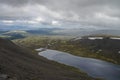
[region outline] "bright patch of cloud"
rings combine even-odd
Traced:
[[[116,17],[109,16],[103,13],[97,13],[96,12],[95,17],[102,19],[111,20],[115,20],[116,21],[120,19]]]
[[[34,19],[35,21],[40,22],[44,21],[44,19],[40,17],[38,17]]]
[[[11,24],[15,22],[11,20],[10,20],[3,20],[2,22],[6,24]]]
[[[53,22],[52,20],[52,25],[60,25],[60,23],[59,22],[54,20]]]

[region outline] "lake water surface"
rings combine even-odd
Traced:
[[[51,50],[47,49],[47,50],[40,52],[39,53],[39,55],[44,57],[50,60],[51,60],[61,63],[71,66],[75,67],[81,70],[82,71],[86,72],[89,75],[93,77],[97,77],[104,78],[106,80],[120,80],[120,65],[113,64],[108,62],[96,59],[88,58],[80,57],[72,55],[68,53],[63,52],[54,50]],[[38,48],[37,51],[39,51],[39,50]]]

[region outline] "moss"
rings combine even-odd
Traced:
[[[97,46],[81,46],[83,45],[79,43],[75,44],[72,44],[69,40],[68,38],[62,37],[63,38],[59,37],[61,38],[57,37],[53,37],[43,36],[44,37],[38,36],[37,37],[35,36],[33,37],[28,37],[24,39],[22,39],[14,40],[15,43],[19,45],[24,46],[28,48],[34,49],[42,47],[46,47],[47,44],[50,44],[50,46],[48,46],[48,48],[62,51],[70,53],[74,55],[85,57],[87,57],[99,59],[111,62],[116,64],[120,64],[120,60],[119,60],[115,57],[111,56],[112,53],[107,55],[105,55],[105,54],[95,50],[93,49]],[[108,53],[108,51],[104,52],[107,53]]]

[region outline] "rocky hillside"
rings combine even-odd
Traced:
[[[94,54],[98,56],[98,57],[102,56],[106,58],[108,58],[115,61],[112,62],[116,63],[119,63],[120,65],[120,59],[119,61],[120,57],[120,38],[118,37],[113,36],[115,37],[111,36],[113,37],[108,36],[110,37],[107,36],[105,37],[96,36],[98,37],[92,36],[86,36],[88,37],[76,38],[72,40],[71,39],[71,43],[73,43],[73,44],[83,48],[88,51],[88,54],[92,53],[91,54],[91,55]]]
[[[16,45],[10,41],[9,40],[1,39],[0,37],[0,80],[96,80],[92,78],[87,76],[86,74],[79,71],[78,70],[71,67],[70,67],[47,60],[44,58],[37,55],[36,54],[36,53],[33,54],[30,50],[24,49]]]

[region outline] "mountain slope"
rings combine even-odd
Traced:
[[[32,53],[28,50],[22,48],[16,45],[10,41],[9,40],[1,39],[0,40],[0,80],[96,80],[94,79],[93,79],[87,76],[86,74],[82,73],[81,73],[76,69],[63,65],[47,60],[45,58],[38,56],[37,55]],[[3,78],[7,78],[5,79],[1,79]],[[2,75],[2,78],[1,77]]]
[[[118,36],[106,36],[108,35],[102,36],[96,36],[93,35],[89,36],[85,36],[79,39],[80,38],[76,38],[72,40],[71,39],[71,43],[80,48],[84,50],[81,51],[84,51],[84,54],[82,55],[92,57],[105,60],[108,61],[118,64],[120,64],[120,37]]]

